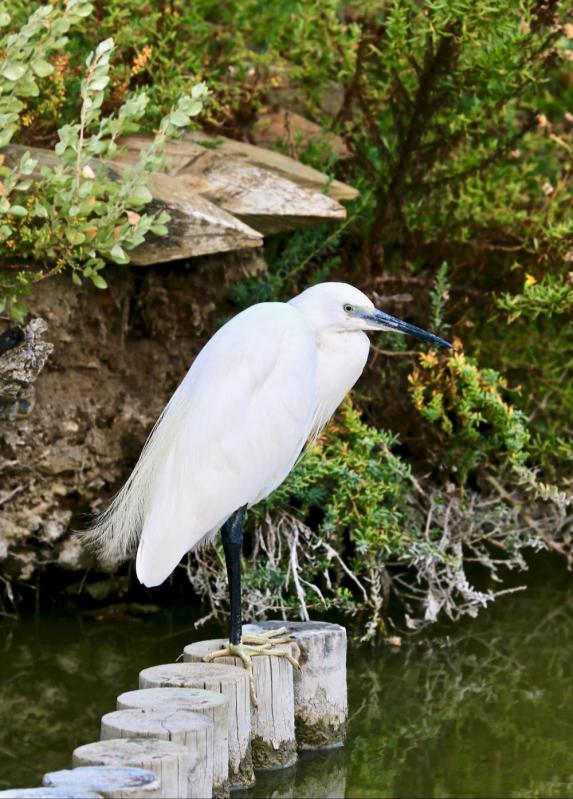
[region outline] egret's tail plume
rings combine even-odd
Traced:
[[[125,484],[112,501],[109,507],[95,518],[90,528],[82,533],[85,544],[93,549],[104,562],[109,564],[119,562],[126,559],[135,553],[147,513],[153,498],[159,472],[169,450],[176,441],[180,418],[184,413],[184,380],[173,396],[155,425],[143,449],[135,468]]]
[[[94,519],[90,528],[82,533],[84,543],[95,552],[104,563],[111,564],[121,562],[135,553],[145,514],[145,501],[147,480],[145,476],[145,464],[141,464],[143,455],[128,480],[112,501],[109,507]]]

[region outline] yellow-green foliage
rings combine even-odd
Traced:
[[[479,369],[474,360],[468,358],[461,352],[454,352],[445,356],[432,351],[419,355],[419,364],[409,375],[410,390],[413,403],[425,420],[438,426],[449,440],[447,444],[450,467],[454,473],[458,473],[462,482],[480,463],[489,459],[514,466],[523,464],[529,455],[530,435],[527,429],[525,416],[507,400],[508,390],[507,382],[494,369]]]

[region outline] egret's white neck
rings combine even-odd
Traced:
[[[316,339],[318,363],[318,382],[319,416],[317,428],[323,427],[361,375],[367,360],[370,344],[368,336],[360,330],[351,331],[341,331],[334,328],[316,330]]]

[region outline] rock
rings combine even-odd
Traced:
[[[196,195],[203,197],[258,231],[267,234],[307,227],[327,221],[344,220],[347,211],[334,199],[321,191],[300,185],[285,176],[239,157],[233,157],[190,141],[171,141],[165,146],[166,170],[169,175],[175,177]],[[119,142],[126,148],[116,160],[120,163],[135,163],[139,154],[151,142],[147,137],[128,137]],[[323,175],[325,184],[329,179]]]
[[[163,237],[150,235],[142,245],[128,252],[131,262],[140,265],[147,265],[215,253],[261,246],[263,241],[262,236],[221,208],[213,204],[173,176],[156,173],[150,177],[149,185],[154,199],[145,209],[149,212],[167,211],[171,216],[168,235]],[[32,176],[39,176],[41,167],[46,166],[53,168],[59,163],[54,151],[41,148],[10,145],[5,151],[7,165],[15,164],[26,151],[39,162]],[[94,171],[104,165],[111,179],[122,181],[122,170],[120,162],[94,161],[91,164]]]
[[[327,190],[330,197],[335,200],[340,201],[355,199],[360,193],[354,188],[337,180],[330,181],[327,176],[315,169],[280,153],[247,143],[237,141],[220,136],[209,135],[202,132],[189,132],[185,140],[197,143],[206,142],[216,152],[224,156],[238,158],[255,166],[270,170],[285,177],[301,186],[320,192]]]
[[[33,393],[32,385],[42,370],[48,358],[53,351],[54,345],[42,339],[48,328],[46,321],[38,317],[30,321],[23,330],[23,340],[15,346],[0,354],[0,415],[6,414],[8,409],[19,399],[30,397]]]

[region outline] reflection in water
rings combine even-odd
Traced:
[[[258,774],[255,787],[243,795],[252,799],[344,799],[346,792],[346,751],[342,747],[323,752],[301,754],[297,766],[279,771],[266,772]]]
[[[560,572],[542,586],[508,598],[475,621],[447,628],[450,638],[415,639],[398,653],[368,647],[352,649],[349,660],[350,732],[346,748],[302,757],[295,768],[261,775],[249,798],[383,797],[573,797],[573,685],[570,672],[573,653],[573,589]],[[219,628],[197,632],[189,629],[189,616],[161,614],[141,622],[93,622],[76,615],[33,619],[0,625],[0,788],[38,783],[43,772],[68,767],[73,747],[98,738],[100,716],[114,707],[118,692],[136,687],[140,668],[175,659],[185,643],[215,635]]]
[[[539,589],[516,595],[483,617],[454,631],[450,642],[425,642],[399,653],[380,656],[364,650],[354,654],[352,671],[358,678],[350,682],[350,697],[354,715],[348,759],[348,783],[353,797],[470,797],[573,796],[573,690],[571,660],[573,653],[573,592],[570,585],[566,590]]]

